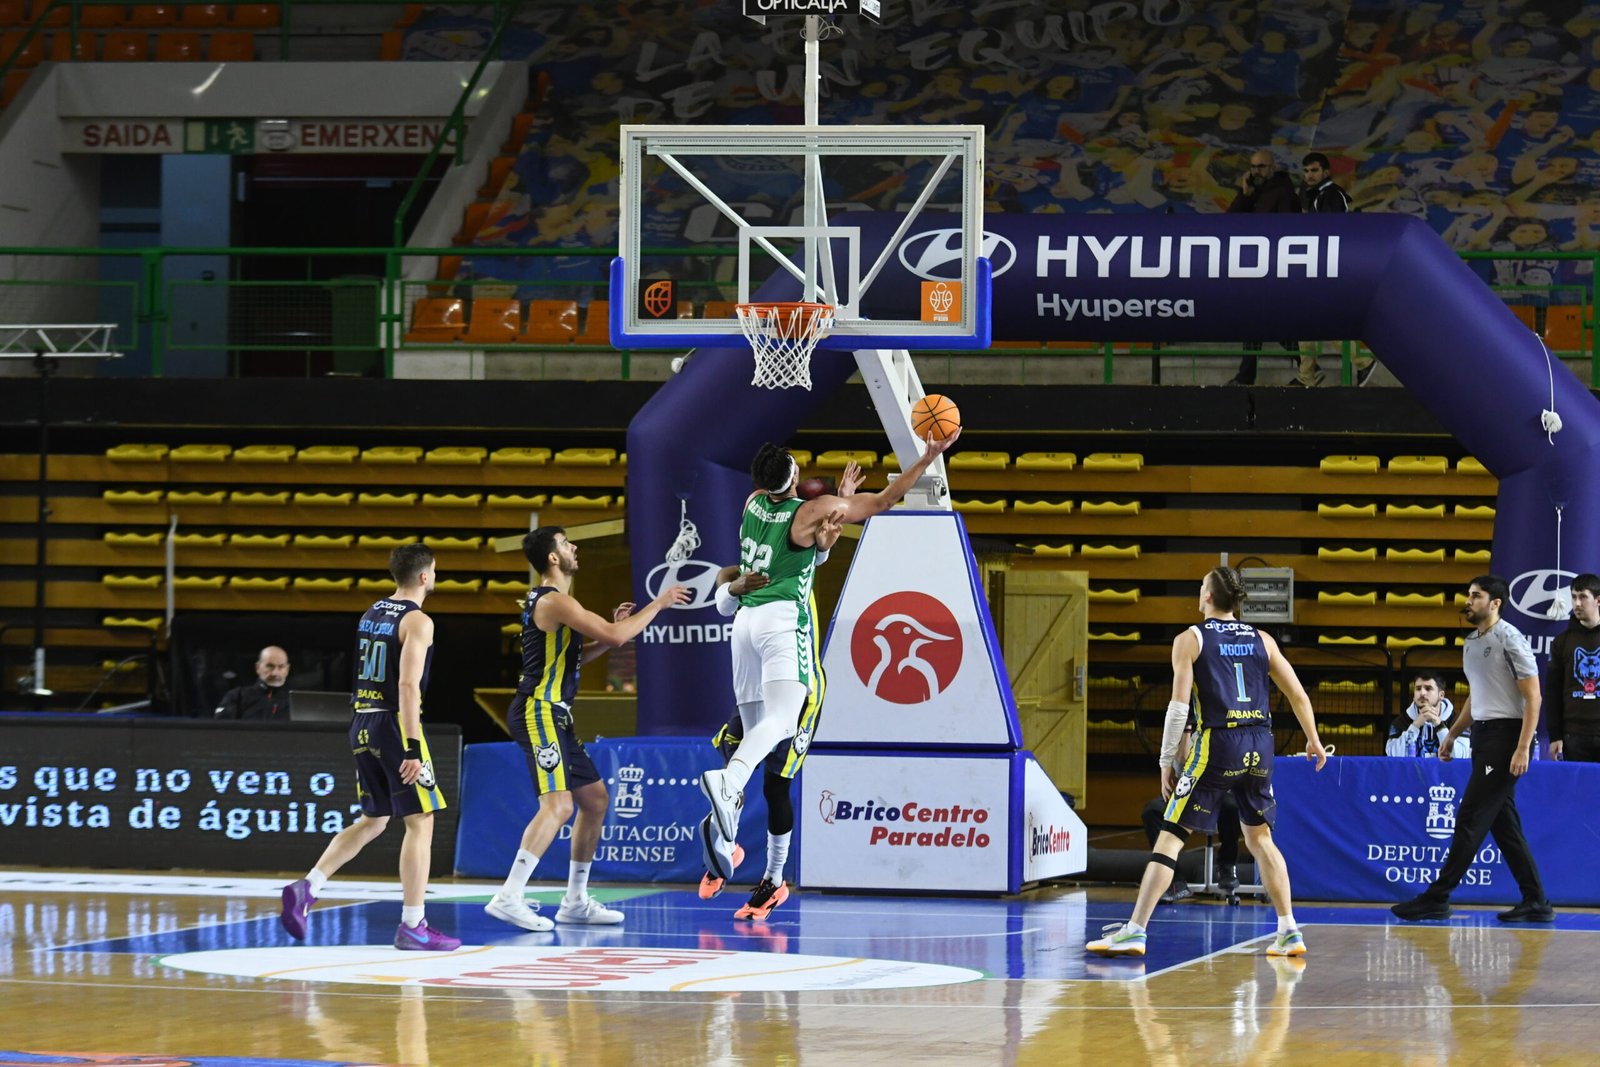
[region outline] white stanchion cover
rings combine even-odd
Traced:
[[[1080,817],[1067,803],[1041,766],[1031,757],[1024,760],[1024,793],[1023,882],[1028,883],[1081,872],[1087,869],[1087,829]]]

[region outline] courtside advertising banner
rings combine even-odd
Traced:
[[[798,812],[801,830],[800,883],[809,888],[833,888],[1008,892],[1017,887],[1012,860],[1012,755],[944,756],[889,753],[836,754],[812,751],[803,769]]]
[[[1087,828],[1031,754],[1023,753],[1024,786],[1024,821],[1022,847],[1022,882],[1031,883],[1084,871],[1087,867]]]
[[[870,520],[859,543],[825,644],[823,662],[828,681],[827,704],[817,740],[818,745],[871,745],[1015,748],[1021,742],[1015,707],[960,516],[951,512],[890,512]]]

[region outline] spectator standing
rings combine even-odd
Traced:
[[[1258,150],[1250,156],[1248,168],[1238,181],[1239,190],[1226,209],[1227,213],[1297,213],[1301,211],[1300,198],[1289,175],[1278,167],[1271,153],[1265,150]],[[1253,353],[1262,349],[1261,341],[1246,341],[1244,347],[1252,353],[1244,356],[1235,375],[1227,384],[1234,385],[1253,385],[1256,381],[1259,357]],[[1295,341],[1280,341],[1278,345],[1291,352],[1299,350]]]
[[[1312,152],[1304,156],[1302,162],[1303,186],[1301,190],[1303,210],[1312,213],[1347,213],[1351,211],[1351,202],[1347,193],[1333,180],[1330,161],[1324,153]],[[1319,366],[1319,359],[1322,349],[1322,341],[1302,341],[1299,346],[1300,352],[1299,374],[1293,384],[1308,388],[1320,385],[1324,378],[1324,373]],[[1357,386],[1365,385],[1376,368],[1376,362],[1370,355],[1363,357],[1359,353],[1355,362],[1355,382]]]
[[[1547,727],[1550,753],[1554,758],[1567,761],[1600,762],[1600,598],[1600,577],[1586,572],[1575,577],[1571,587],[1572,619],[1568,629],[1556,637],[1551,653],[1546,689],[1548,708]]]

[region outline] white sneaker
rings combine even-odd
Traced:
[[[491,916],[523,929],[535,932],[551,931],[554,927],[553,921],[537,913],[537,903],[531,907],[522,900],[507,898],[497,893],[485,907],[485,911]]]
[[[725,770],[708,770],[700,776],[700,789],[709,801],[723,839],[736,842],[740,810],[743,802],[743,790],[735,794],[727,790]]]
[[[610,925],[619,924],[624,921],[624,915],[621,911],[606,908],[591,896],[587,896],[576,902],[563,899],[556,915],[556,921],[563,923],[598,925]]]

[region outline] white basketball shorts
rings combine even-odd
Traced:
[[[807,612],[801,603],[787,600],[740,608],[735,616],[731,642],[733,683],[736,703],[743,704],[763,700],[763,683],[771,681],[796,681],[809,687],[817,669],[814,637]]]

